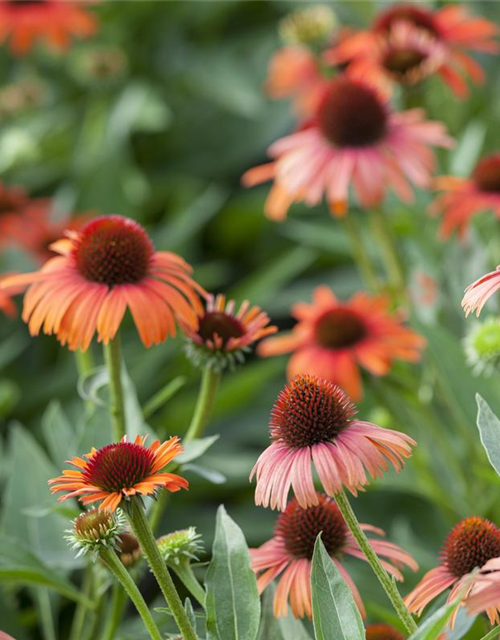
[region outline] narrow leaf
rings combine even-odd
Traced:
[[[316,640],[364,640],[365,634],[363,623],[357,606],[354,601],[351,591],[333,561],[328,554],[321,540],[321,533],[316,540],[313,557],[311,579],[313,620]]]
[[[199,438],[186,443],[184,452],[177,457],[176,462],[183,464],[193,461],[200,457],[219,439],[219,435],[207,436],[209,437]]]
[[[500,421],[480,394],[476,394],[476,399],[478,407],[477,424],[479,429],[481,442],[486,452],[488,459],[499,476],[500,474]]]

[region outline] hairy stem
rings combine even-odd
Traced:
[[[127,594],[121,584],[113,584],[113,591],[112,598],[101,640],[113,640],[115,636],[115,633],[121,621],[127,601]]]

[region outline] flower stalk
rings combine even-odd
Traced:
[[[105,360],[109,375],[109,383],[111,406],[111,415],[114,441],[118,442],[126,433],[126,421],[122,380],[122,354],[120,336],[118,332],[114,339],[104,346],[104,352]]]
[[[207,424],[213,408],[221,377],[221,372],[206,365],[203,371],[200,389],[196,404],[190,425],[183,440],[185,444],[197,438],[201,437]]]
[[[393,240],[392,233],[388,227],[386,217],[378,207],[374,207],[371,211],[371,218],[374,231],[378,239],[382,257],[390,284],[396,293],[404,295],[406,284],[404,269]]]
[[[360,548],[378,579],[391,602],[398,616],[408,632],[410,634],[414,633],[418,628],[407,608],[396,586],[393,578],[391,578],[383,567],[377,555],[373,550],[368,539],[362,530],[348,499],[343,490],[335,494],[335,501],[341,512],[344,519]]]

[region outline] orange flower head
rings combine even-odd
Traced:
[[[446,602],[451,602],[466,589],[461,604],[465,605],[469,596],[477,593],[491,563],[500,561],[500,529],[494,524],[478,515],[462,519],[451,531],[445,541],[440,554],[440,564],[425,574],[420,582],[405,600],[410,612],[420,615],[428,603],[450,587],[451,589]],[[490,602],[485,609],[492,624],[498,624],[500,620],[500,608],[498,599],[495,603]],[[499,573],[490,578],[497,590],[500,586]],[[481,570],[471,581],[471,574],[476,568]],[[449,623],[452,629],[456,616],[456,612]]]
[[[366,626],[366,640],[405,640],[405,636],[392,626],[385,624],[374,624]]]
[[[426,31],[435,36],[439,33],[438,31],[439,27],[436,22],[432,12],[421,6],[410,4],[400,3],[402,4],[396,4],[379,14],[376,18],[373,26],[374,30],[384,33],[388,33],[397,23],[404,22],[409,22],[414,26]]]
[[[110,444],[98,450],[94,449],[83,458],[75,457],[69,462],[79,470],[64,470],[62,475],[49,481],[52,493],[69,492],[59,498],[60,502],[72,497],[77,497],[85,505],[102,500],[99,509],[114,511],[123,500],[127,500],[136,495],[153,495],[162,487],[174,493],[182,488],[188,489],[188,481],[177,475],[161,470],[184,450],[177,436],[162,444],[157,439],[148,447],[144,446],[145,438],[138,436],[133,443],[128,442],[126,436],[118,443]]]
[[[85,9],[86,2],[75,0],[68,2],[64,0],[0,0],[0,41],[9,41],[9,46],[12,53],[17,56],[22,56],[32,50],[37,42],[42,41],[57,50],[62,51],[69,49],[72,38],[85,38],[95,34],[97,23],[95,17]]]
[[[175,335],[177,319],[188,327],[195,326],[202,308],[198,295],[205,292],[190,277],[191,268],[178,255],[168,252],[155,252],[151,241],[142,227],[135,221],[116,215],[93,219],[79,231],[67,232],[67,238],[50,245],[60,255],[49,260],[38,272],[13,276],[4,280],[2,284],[3,288],[14,287],[27,289],[24,301],[23,319],[27,322],[32,335],[37,335],[41,329],[47,334],[56,334],[62,344],[68,344],[69,348],[86,350],[96,332],[99,340],[106,344],[115,337],[127,309],[130,310],[142,341],[147,347],[162,342],[170,335]]]
[[[289,379],[300,373],[309,373],[329,380],[343,388],[348,395],[356,401],[362,396],[360,365],[374,375],[384,375],[388,373],[394,360],[399,359],[414,362],[418,361],[425,343],[424,339],[413,331],[403,326],[397,317],[389,312],[389,300],[383,296],[371,296],[360,292],[345,302],[340,302],[329,288],[323,285],[314,291],[312,304],[298,303],[293,307],[292,314],[298,321],[291,334],[266,339],[259,347],[258,351],[262,357],[292,352],[287,371]]]
[[[183,328],[187,338],[186,352],[188,356],[196,366],[201,367],[209,366],[219,371],[227,367],[233,368],[237,363],[243,363],[245,356],[250,350],[250,346],[256,341],[277,331],[277,327],[269,325],[269,316],[257,306],[251,307],[248,301],[243,302],[237,312],[234,300],[226,302],[225,295],[220,294],[215,297],[211,296],[207,298],[206,308],[198,315],[197,326]]]
[[[446,240],[455,230],[460,238],[464,237],[474,216],[485,211],[491,211],[500,219],[500,153],[492,153],[480,159],[469,178],[465,178],[453,176],[441,176],[435,180],[435,188],[443,192],[436,197],[429,210],[431,214],[442,216],[442,223],[440,229],[440,236]]]

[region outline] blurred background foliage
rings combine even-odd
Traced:
[[[23,59],[13,59],[4,47],[0,52],[0,181],[25,186],[33,196],[54,197],[54,217],[81,212],[120,213],[144,223],[158,248],[176,251],[195,266],[195,278],[209,290],[262,306],[282,329],[291,328],[290,306],[298,300],[309,300],[314,286],[327,283],[341,298],[363,288],[343,227],[322,206],[311,210],[295,205],[288,220],[278,225],[264,218],[263,205],[269,187],[246,190],[239,185],[242,172],[264,160],[267,145],[294,127],[290,104],[269,102],[262,89],[269,58],[279,45],[277,25],[282,16],[303,5],[287,1],[151,2],[104,2],[92,8],[101,23],[97,36],[58,56],[41,47]],[[386,379],[365,379],[365,397],[359,408],[361,417],[411,433],[420,445],[401,477],[390,473],[354,502],[359,518],[385,528],[391,539],[414,553],[424,571],[434,565],[441,542],[451,526],[461,517],[478,513],[500,523],[499,482],[477,441],[475,391],[479,391],[499,414],[498,373],[487,378],[474,376],[465,358],[462,340],[473,320],[465,321],[460,306],[463,287],[498,263],[500,236],[492,214],[477,218],[466,241],[437,239],[437,221],[426,214],[430,194],[420,193],[411,207],[389,199],[383,213],[390,218],[410,279],[413,303],[412,325],[428,338],[429,346],[420,366],[397,364]],[[109,425],[103,411],[98,411],[88,431],[82,433],[83,403],[75,392],[77,377],[74,356],[48,336],[31,340],[21,320],[0,319],[0,430],[1,532],[25,544],[35,556],[66,575],[74,557],[61,537],[73,508],[55,510],[45,484],[67,457],[109,441]],[[222,501],[253,547],[270,537],[276,514],[254,506],[247,474],[267,442],[270,407],[285,382],[285,358],[262,360],[252,356],[240,371],[225,374],[208,434],[220,433],[220,438],[201,461],[208,481],[190,472],[190,494],[174,496],[161,524],[161,533],[195,524],[210,549],[216,508]],[[488,78],[486,85],[473,88],[469,99],[461,103],[434,77],[420,87],[418,97],[431,119],[444,120],[458,143],[455,150],[440,154],[440,172],[467,175],[481,153],[499,150],[500,68],[494,56],[480,56]],[[126,326],[123,338],[127,367],[141,405],[178,376],[185,376],[185,385],[146,421],[158,435],[184,434],[198,390],[199,375],[184,359],[182,337],[145,351],[132,326]],[[14,591],[6,586],[0,599],[1,626],[21,640],[37,637],[35,608],[42,612],[47,592]],[[348,561],[373,621],[394,621],[387,601],[366,565]],[[383,2],[331,2],[341,24],[363,27]],[[0,256],[2,272],[36,267],[23,252],[9,248]],[[496,21],[500,19],[498,2],[468,1],[472,11]],[[378,264],[379,254],[362,212],[352,211],[362,226],[372,260]],[[428,305],[422,276],[436,280],[438,300]],[[485,631],[479,620],[466,638],[479,638]],[[131,388],[129,398],[139,427],[142,422]],[[0,583],[2,560],[9,548],[0,544]],[[97,345],[92,346],[97,363],[102,358]]]

